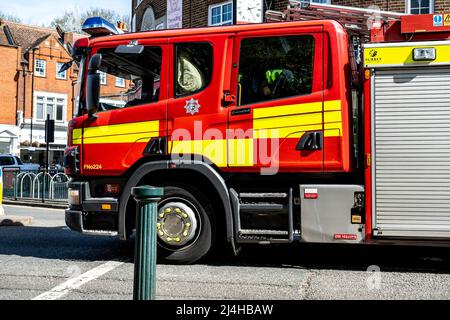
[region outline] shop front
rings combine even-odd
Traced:
[[[46,160],[45,126],[41,125],[33,128],[31,136],[31,128],[22,129],[20,149],[20,156],[23,161],[28,162],[37,163],[44,167]],[[51,167],[58,166],[62,166],[63,162],[64,149],[67,147],[67,126],[55,127],[55,141],[49,145],[49,164]]]
[[[20,130],[17,126],[7,125],[0,125],[0,154],[12,154],[17,155],[19,152],[19,138]]]

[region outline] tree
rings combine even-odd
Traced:
[[[22,20],[16,16],[0,11],[0,19],[18,23],[22,22]]]
[[[119,21],[123,21],[129,26],[130,19],[130,15],[121,15],[113,10],[98,8],[92,8],[82,12],[76,8],[72,11],[67,11],[60,17],[55,18],[51,23],[52,27],[60,26],[64,31],[68,32],[72,31],[75,32],[82,32],[81,28],[85,20],[90,17],[98,16],[103,18],[114,24]]]

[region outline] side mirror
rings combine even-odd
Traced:
[[[58,72],[58,73],[62,73],[71,68],[72,65],[74,60],[72,60],[63,64]]]
[[[99,107],[100,93],[100,75],[98,71],[100,67],[102,59],[102,54],[96,54],[91,57],[89,64],[88,71],[86,93],[86,101],[88,113],[89,117],[96,113]]]

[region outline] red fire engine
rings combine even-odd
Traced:
[[[85,22],[84,30],[93,36],[77,41],[72,52],[80,66],[76,115],[69,125],[69,145],[65,154],[65,169],[72,179],[69,185],[70,208],[66,211],[66,224],[79,232],[112,235],[128,240],[133,231],[136,211],[130,190],[137,185],[164,186],[165,195],[159,204],[157,230],[160,257],[170,262],[191,263],[203,257],[217,245],[228,242],[235,253],[246,243],[268,244],[293,242],[431,244],[448,240],[450,233],[450,14],[426,15],[408,15],[336,6],[291,2],[285,13],[267,12],[268,20],[285,22],[119,34],[115,26],[95,17]],[[107,81],[115,81],[118,91],[108,92]]]

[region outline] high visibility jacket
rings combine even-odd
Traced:
[[[268,83],[269,84],[270,84],[274,83],[277,78],[278,78],[281,73],[283,73],[283,69],[275,69],[273,70],[267,70],[266,73],[266,79]]]

